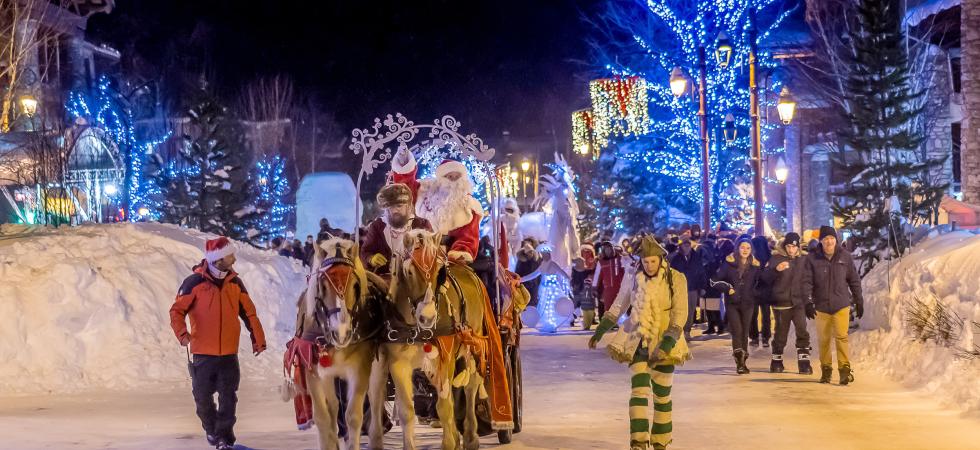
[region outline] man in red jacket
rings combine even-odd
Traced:
[[[458,263],[469,264],[474,261],[479,247],[479,225],[484,212],[481,205],[472,195],[474,187],[464,164],[458,161],[445,160],[436,169],[434,178],[421,180],[417,179],[417,163],[411,152],[402,149],[392,159],[393,178],[395,183],[404,183],[411,190],[415,206],[416,215],[430,222],[434,231],[448,238],[448,258]]]
[[[196,412],[201,421],[209,443],[220,450],[232,449],[236,440],[233,431],[240,375],[238,352],[241,329],[238,320],[242,320],[251,337],[253,352],[256,356],[266,349],[265,336],[254,306],[243,283],[232,267],[236,260],[232,243],[225,236],[207,241],[205,258],[183,282],[170,312],[171,326],[181,346],[189,346],[193,357],[192,370],[192,390],[196,405]],[[217,391],[220,406],[216,408],[213,397]],[[186,325],[186,316],[190,316],[190,332]]]
[[[378,205],[385,211],[382,216],[372,221],[367,227],[360,253],[363,264],[376,274],[386,277],[390,274],[390,264],[393,253],[404,254],[404,235],[408,230],[419,229],[432,230],[431,224],[424,219],[416,217],[412,200],[412,193],[407,185],[400,183],[391,183],[380,190],[377,196]]]

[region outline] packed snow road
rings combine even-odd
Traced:
[[[693,343],[694,359],[677,372],[674,387],[674,449],[918,449],[968,449],[980,447],[980,420],[941,410],[933,401],[857,366],[857,382],[849,387],[817,384],[817,376],[804,377],[790,372],[778,375],[767,373],[767,357],[761,350],[750,359],[751,375],[735,375],[724,338]],[[14,449],[68,448],[133,449],[207,449],[195,415],[188,382],[137,392],[0,398],[0,447]],[[526,337],[523,342],[525,377],[525,427],[508,449],[625,449],[627,434],[626,404],[629,393],[626,368],[611,362],[602,350],[586,350],[586,334]],[[248,380],[240,391],[239,420],[236,429],[241,449],[311,449],[317,444],[314,431],[298,432],[293,427],[292,404],[279,401],[276,380]],[[437,449],[440,431],[421,426],[421,448]],[[389,434],[387,448],[401,448],[397,431]],[[485,448],[498,447],[495,438],[484,438]],[[787,371],[795,371],[795,362],[787,361]],[[172,364],[183,364],[178,357]]]

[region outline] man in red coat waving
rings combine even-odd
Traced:
[[[479,246],[479,225],[484,212],[481,205],[473,196],[473,184],[463,163],[446,159],[436,168],[435,178],[418,180],[416,159],[409,151],[401,149],[392,160],[393,182],[406,184],[410,188],[415,204],[416,216],[427,220],[432,226],[433,230],[448,238],[448,257],[455,262],[469,264],[475,259]]]

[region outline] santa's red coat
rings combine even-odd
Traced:
[[[482,215],[477,211],[471,209],[471,219],[469,223],[451,230],[445,235],[448,241],[449,255],[450,259],[462,259],[468,263],[472,262],[475,258],[479,248],[479,228]],[[413,159],[411,164],[406,165],[403,170],[393,170],[393,182],[406,184],[412,192],[413,203],[417,201],[421,184],[417,178],[417,167]]]

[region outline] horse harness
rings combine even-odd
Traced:
[[[433,299],[437,308],[440,304],[440,299],[444,299],[450,318],[450,326],[440,329],[438,321],[430,328],[424,328],[417,322],[411,325],[390,302],[386,304],[385,313],[385,327],[384,340],[388,343],[399,343],[411,345],[422,343],[432,342],[435,338],[456,334],[469,327],[466,316],[466,300],[458,280],[448,270],[446,265],[439,271],[446,270],[446,281],[438,286]],[[458,321],[447,295],[449,285],[453,288],[460,299],[460,308]],[[410,299],[413,313],[429,292],[425,292],[419,297]],[[425,273],[431,273],[432,266],[426,267],[413,258],[413,262]],[[432,282],[431,278],[426,281]]]

